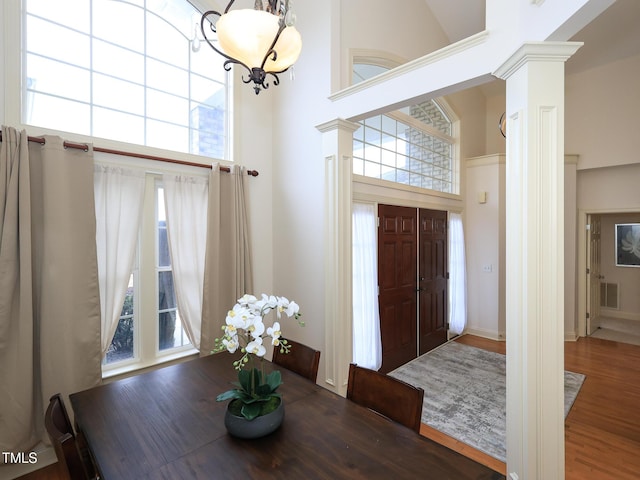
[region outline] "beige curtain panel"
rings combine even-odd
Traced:
[[[100,311],[96,251],[96,233],[93,184],[93,152],[64,148],[62,138],[45,135],[45,144],[29,143],[25,131],[19,132],[10,127],[3,127],[0,157],[0,406],[0,451],[27,451],[41,440],[48,441],[43,428],[44,409],[51,395],[60,391],[64,396],[97,384],[101,379],[100,332]]]
[[[205,271],[200,349],[201,355],[208,355],[213,348],[215,338],[221,336],[221,327],[225,324],[226,313],[244,293],[253,293],[252,274],[250,255],[250,242],[246,209],[246,202],[243,169],[237,165],[232,167],[229,174],[221,175],[220,165],[213,165],[209,181],[209,194],[207,228],[207,241],[205,259]]]

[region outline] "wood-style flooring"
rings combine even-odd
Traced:
[[[640,346],[593,338],[581,338],[575,342],[565,342],[565,370],[586,374],[586,379],[565,422],[565,480],[638,480],[640,476],[640,403]],[[420,433],[506,475],[506,465],[487,455],[423,425]],[[507,344],[469,335],[459,337],[458,342],[504,354]]]
[[[586,379],[565,423],[566,480],[638,480],[640,476],[640,354],[640,346],[592,338],[581,338],[576,342],[565,342],[565,370],[586,374]],[[422,434],[504,474],[506,470],[505,464],[423,425],[421,430]],[[465,335],[456,341],[499,353],[505,353],[506,343]],[[65,475],[58,471],[59,465],[55,464],[19,478],[22,480],[66,480]]]

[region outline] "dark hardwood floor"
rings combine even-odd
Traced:
[[[565,370],[586,374],[586,379],[565,423],[566,480],[638,480],[640,471],[640,415],[637,410],[640,403],[640,346],[633,345],[592,338],[581,338],[576,342],[565,342]],[[504,474],[507,469],[503,463],[423,425],[421,429],[422,434]],[[456,341],[505,354],[506,343],[465,335]],[[22,477],[18,480],[66,480],[66,476],[58,470],[58,465],[54,464]]]

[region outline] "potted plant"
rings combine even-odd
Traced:
[[[264,369],[265,341],[270,341],[274,348],[280,348],[281,352],[289,353],[291,346],[281,339],[281,328],[279,320],[284,316],[295,318],[300,326],[305,326],[300,319],[299,305],[284,297],[262,294],[260,299],[245,293],[228,313],[225,321],[224,334],[221,338],[216,338],[213,353],[227,350],[230,354],[240,350],[241,357],[233,362],[233,366],[238,372],[238,382],[234,382],[235,388],[218,395],[217,401],[231,400],[228,406],[225,418],[225,426],[232,435],[244,438],[257,438],[272,432],[279,427],[284,417],[284,408],[281,396],[277,391],[282,382],[280,372],[276,370],[266,374]],[[269,327],[265,327],[265,317],[273,310],[276,314],[276,321]]]

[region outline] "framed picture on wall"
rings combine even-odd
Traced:
[[[640,223],[634,223],[632,224],[615,224],[615,231],[616,266],[631,267],[640,267]]]

